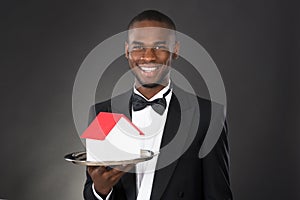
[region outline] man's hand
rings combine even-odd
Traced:
[[[97,167],[93,167],[89,166],[88,168],[88,172],[92,179],[94,184],[95,190],[99,193],[103,195],[108,195],[111,190],[115,184],[119,181],[122,176],[131,169],[132,169],[133,165],[128,165],[124,166],[118,166],[111,169],[105,169],[107,168],[103,166]]]

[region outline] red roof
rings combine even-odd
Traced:
[[[111,130],[118,122],[122,117],[128,121],[140,134],[141,135],[145,135],[133,124],[132,123],[126,116],[122,114],[105,112],[100,112],[88,127],[83,133],[81,136],[81,138],[95,139],[98,140],[104,140]]]

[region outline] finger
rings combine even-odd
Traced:
[[[102,174],[106,172],[106,168],[103,166],[101,166],[97,168],[97,172],[100,174]]]
[[[107,166],[105,167],[106,171],[109,171],[113,168],[111,166]]]
[[[112,169],[111,170],[106,172],[108,177],[110,177],[121,173],[124,172],[117,169],[114,168]]]
[[[94,166],[88,166],[87,169],[88,173],[91,175],[92,172],[93,174],[93,170],[94,171],[98,168]]]
[[[105,176],[108,178],[116,177],[120,176],[120,178],[123,174],[128,172],[134,165],[126,165],[122,166],[117,166],[109,171],[105,172]]]
[[[97,173],[101,174],[105,171],[105,167],[99,166],[89,166],[88,169],[88,173],[91,175]]]
[[[110,181],[112,181],[114,183],[118,182],[119,180],[126,172],[120,171],[120,172],[115,174],[110,177]]]
[[[114,169],[112,169],[109,171],[107,171],[103,173],[103,177],[107,178],[105,179],[110,179],[115,176],[119,176],[118,175],[122,176],[125,172],[119,170],[112,168]]]

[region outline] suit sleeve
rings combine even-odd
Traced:
[[[94,194],[93,195],[92,186],[93,182],[86,169],[86,181],[84,187],[83,195],[85,200],[98,200]]]
[[[204,198],[206,200],[233,200],[232,193],[230,188],[229,167],[229,151],[228,138],[227,140],[228,135],[227,126],[226,122],[225,122],[220,136],[216,144],[211,151],[207,156],[203,158],[202,166],[203,172],[203,176]]]

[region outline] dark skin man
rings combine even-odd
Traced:
[[[178,58],[179,45],[175,39],[175,34],[166,23],[152,20],[144,20],[142,21],[138,21],[132,24],[129,30],[128,36],[128,40],[125,44],[125,55],[128,60],[130,68],[135,76],[135,88],[148,99],[152,97],[169,84],[170,76],[170,69],[172,60]],[[88,172],[93,181],[95,189],[101,196],[106,196],[125,173],[129,171],[134,166],[130,165],[128,166],[122,166],[108,170],[104,167],[88,167]]]

